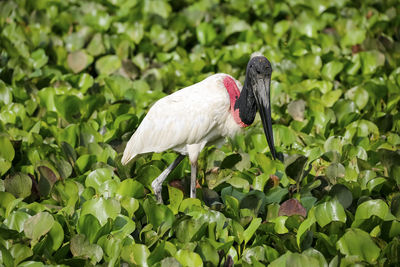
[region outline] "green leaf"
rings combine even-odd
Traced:
[[[304,74],[311,78],[315,78],[319,76],[320,76],[320,70],[322,66],[322,61],[320,57],[320,56],[313,54],[308,54],[306,55],[301,57],[297,60],[297,64],[300,69],[301,70],[302,70]]]
[[[340,163],[331,163],[326,170],[326,174],[329,179],[333,179],[342,178],[345,176],[345,170],[344,166]]]
[[[39,191],[40,195],[45,196],[47,196],[50,192],[54,184],[61,178],[58,172],[50,162],[44,161],[42,161],[38,163],[36,167],[36,171],[39,175]]]
[[[91,244],[94,242],[98,232],[100,230],[101,226],[99,221],[94,215],[90,214],[85,214],[87,215],[80,216],[77,226],[77,232],[80,234],[84,234]]]
[[[43,49],[39,49],[31,53],[29,60],[31,65],[34,69],[38,69],[43,67],[48,62],[48,58],[44,50]]]
[[[369,95],[367,91],[361,87],[359,87],[357,86],[347,91],[345,95],[346,97],[347,98],[355,102],[359,109],[363,109],[367,104],[369,100]]]
[[[260,225],[262,220],[260,219],[262,218],[256,218],[252,220],[250,224],[246,229],[243,234],[244,238],[244,241],[246,245],[248,242],[252,237]]]
[[[196,248],[195,252],[199,254],[201,256],[202,260],[205,264],[212,264],[213,266],[217,266],[219,262],[219,257],[218,253],[213,245],[208,241],[199,241],[198,245]]]
[[[200,25],[196,27],[196,30],[197,38],[201,44],[205,45],[209,45],[216,39],[217,35],[217,34],[212,25],[208,23],[201,23]]]
[[[345,223],[346,221],[346,215],[343,207],[338,200],[332,200],[331,201],[325,202],[316,206],[315,212],[315,216],[316,220],[321,227],[323,227],[330,223],[334,221],[337,221]]]
[[[306,102],[304,100],[300,99],[300,100],[293,101],[289,103],[287,108],[288,110],[288,112],[293,119],[299,121],[303,121],[304,119],[304,114],[306,106]]]
[[[131,219],[127,217],[119,214],[115,220],[111,234],[116,237],[119,237],[124,238],[128,236],[135,230],[136,226],[135,222]]]
[[[97,218],[101,225],[104,225],[107,221],[108,218],[115,219],[118,214],[120,213],[121,209],[120,203],[116,200],[111,198],[107,199],[101,197],[97,199],[91,199],[83,203],[81,211],[81,216],[84,216],[86,214],[91,214],[95,216]]]
[[[321,73],[323,78],[326,79],[333,81],[337,74],[338,74],[343,70],[344,66],[344,64],[339,61],[331,61],[329,62],[323,66],[322,71]]]
[[[321,100],[323,104],[327,107],[331,107],[335,104],[342,94],[342,92],[339,88],[338,90],[333,90],[328,92],[322,96]]]
[[[123,260],[128,262],[137,266],[148,266],[147,261],[148,256],[149,258],[150,252],[146,245],[140,244],[131,244],[133,245],[124,246],[122,249],[121,253],[121,257]]]
[[[145,190],[143,185],[137,181],[136,181],[132,179],[127,179],[118,184],[118,188],[116,193],[119,195],[124,196],[136,198],[143,198],[145,195]]]
[[[17,265],[22,261],[32,256],[33,254],[32,250],[27,246],[23,244],[20,244],[16,243],[18,244],[13,245],[10,250],[10,253],[14,259],[15,266],[16,265]]]
[[[21,211],[14,211],[4,220],[4,224],[9,228],[16,231],[21,232],[24,230],[24,225],[25,221],[31,217],[29,214]]]
[[[370,51],[360,52],[361,66],[363,74],[374,74],[378,67],[383,66],[385,62],[385,56],[380,52],[376,50],[372,50],[374,51]]]
[[[54,220],[53,216],[47,212],[40,212],[26,220],[24,223],[24,230],[25,236],[31,239],[32,239],[32,243],[35,244],[39,239],[42,236],[49,232],[53,226],[55,221]]]
[[[4,82],[0,80],[0,101],[4,103],[3,104],[7,105],[11,103],[12,103],[13,99],[12,91],[10,87],[7,86]]]
[[[335,184],[331,189],[329,193],[329,195],[338,200],[345,210],[346,209],[352,204],[353,198],[351,191],[344,185],[340,184]]]
[[[120,200],[121,206],[121,207],[125,209],[128,213],[129,217],[132,217],[135,212],[139,209],[139,202],[137,199],[125,196]]]
[[[310,228],[316,221],[316,220],[314,216],[314,209],[310,210],[308,217],[301,223],[298,229],[296,237],[297,244],[300,249],[301,246],[301,239],[306,232],[306,231],[310,230]]]
[[[79,98],[73,95],[57,95],[55,96],[54,97],[54,101],[56,108],[60,115],[64,118],[69,122],[73,122],[77,120],[80,116],[81,113],[80,110],[82,102]]]
[[[52,193],[51,194],[53,198],[54,199],[60,202],[64,206],[69,206],[74,207],[76,203],[79,199],[79,189],[77,183],[73,181],[68,179],[69,180],[60,181],[56,182],[52,189]]]
[[[143,202],[143,207],[145,212],[147,216],[148,222],[154,226],[156,228],[157,228],[162,225],[164,226],[162,227],[170,228],[175,218],[173,213],[167,206],[161,205],[157,205],[151,204],[149,200],[147,199]]]
[[[8,175],[4,181],[5,190],[11,193],[12,194],[17,198],[25,198],[31,195],[32,181],[30,177],[26,174],[22,173],[16,173],[16,174],[9,176]]]
[[[385,220],[385,219],[389,212],[389,208],[387,204],[382,200],[381,199],[378,199],[374,200],[369,200],[362,203],[358,206],[355,215],[355,220],[364,220],[368,219],[373,215]]]
[[[79,50],[68,54],[67,60],[68,66],[74,73],[78,73],[80,72],[89,66],[93,61],[93,57],[85,52],[84,50]]]
[[[79,234],[72,236],[70,243],[70,248],[71,252],[74,257],[80,257],[89,258],[91,263],[94,264],[98,262],[102,259],[103,255],[103,251],[99,245],[95,244],[90,244],[88,240],[86,239],[84,235]]]
[[[337,249],[339,249],[342,254],[349,256],[355,256],[360,257],[361,260],[364,260],[371,264],[375,264],[380,254],[380,248],[374,243],[369,234],[360,229],[354,228],[349,228],[346,232],[338,241],[336,245]]]
[[[95,64],[96,71],[101,75],[109,75],[117,71],[121,66],[121,62],[119,58],[117,56],[113,55],[106,55],[108,56],[104,56],[97,60]]]
[[[6,136],[2,135],[0,135],[0,147],[2,148],[0,151],[0,157],[10,162],[14,159],[15,153],[13,146],[10,141]],[[4,174],[5,172],[1,173]]]
[[[99,194],[102,185],[107,181],[111,180],[113,175],[113,171],[108,168],[101,168],[93,171],[88,175],[85,181],[85,186],[88,187],[93,187]]]
[[[179,207],[184,197],[183,193],[180,189],[170,186],[168,186],[169,197],[170,203],[168,206],[176,216],[177,212],[178,214],[179,208]]]
[[[175,258],[185,267],[201,267],[203,266],[203,262],[199,254],[190,251],[185,249],[181,249],[175,254]]]

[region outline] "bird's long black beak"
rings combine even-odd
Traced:
[[[257,105],[260,115],[262,122],[265,135],[272,155],[275,160],[277,157],[276,150],[275,150],[273,134],[272,127],[271,110],[270,99],[270,84],[271,80],[269,74],[269,77],[257,79],[254,87],[254,93],[256,100]]]

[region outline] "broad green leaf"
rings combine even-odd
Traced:
[[[97,70],[98,74],[109,75],[117,71],[121,66],[121,62],[119,58],[117,56],[113,55],[106,55],[108,56],[104,56],[97,60],[95,64],[96,72]]]
[[[244,261],[250,264],[258,263],[262,261],[265,261],[265,251],[264,247],[260,246],[255,246],[257,247],[247,248],[245,249],[242,257]]]
[[[278,234],[285,234],[289,232],[289,231],[285,225],[288,218],[287,216],[279,216],[274,219],[270,221],[275,223],[274,227],[274,231]]]
[[[32,249],[27,246],[23,244],[18,244],[13,245],[10,250],[10,253],[14,259],[14,263],[17,265],[22,261],[32,256],[33,254]]]
[[[116,217],[120,212],[121,208],[120,203],[116,200],[112,198],[106,199],[101,197],[96,199],[91,199],[83,203],[80,216],[82,217],[86,214],[91,214],[97,218],[101,225],[104,225],[107,221],[108,218],[115,219]]]
[[[60,181],[56,182],[52,189],[52,193],[51,194],[53,198],[54,199],[58,201],[64,206],[69,206],[74,207],[76,203],[79,199],[79,189],[77,183],[73,181],[68,179],[69,180]]]
[[[168,186],[169,197],[170,203],[168,206],[176,216],[177,212],[178,214],[179,208],[184,196],[182,191],[180,189],[170,186]]]
[[[355,220],[364,220],[368,219],[373,215],[385,220],[386,216],[388,215],[389,209],[388,205],[382,200],[381,199],[378,199],[374,200],[369,200],[362,203],[358,206],[355,215]]]
[[[35,244],[39,239],[42,236],[49,232],[53,226],[55,222],[53,216],[47,212],[40,212],[26,220],[24,223],[24,230],[25,236],[32,240],[32,243]]]
[[[191,211],[193,207],[201,207],[201,201],[199,199],[187,198],[182,201],[180,206],[179,209],[180,212],[184,212],[185,213]]]
[[[311,78],[315,78],[319,76],[320,76],[320,70],[322,66],[322,61],[320,57],[320,56],[313,54],[308,54],[301,57],[297,60],[297,64],[299,68],[303,71],[304,74]]]
[[[99,221],[94,215],[90,214],[86,214],[82,216],[80,216],[77,226],[77,232],[80,234],[84,234],[91,244],[92,243],[93,243],[99,230],[100,230],[101,226]]]
[[[73,122],[77,120],[80,116],[81,115],[80,110],[80,109],[82,102],[79,98],[73,95],[58,95],[54,96],[54,101],[56,108],[60,115],[64,118],[69,122]]]
[[[99,245],[95,244],[90,244],[88,240],[86,239],[84,235],[79,234],[72,236],[70,243],[70,249],[73,256],[78,257],[82,257],[89,258],[91,263],[94,264],[98,262],[102,259],[103,255],[103,251]]]
[[[345,223],[346,221],[346,216],[345,211],[343,207],[338,200],[331,200],[331,201],[325,202],[316,206],[315,211],[315,216],[316,220],[321,227],[323,227],[330,223],[334,221],[337,221]]]
[[[351,191],[344,185],[340,184],[335,184],[331,189],[329,193],[331,196],[338,200],[345,210],[346,209],[352,204],[353,198]]]
[[[199,243],[197,247],[195,252],[198,254],[199,254],[202,259],[203,263],[208,264],[206,263],[212,264],[215,266],[217,266],[219,262],[219,256],[214,246],[208,241],[199,241]]]
[[[328,92],[322,96],[321,100],[323,104],[327,107],[331,107],[335,104],[342,94],[342,92],[339,88],[338,90],[333,90]]]
[[[29,214],[21,211],[14,211],[4,220],[4,224],[9,228],[15,230],[19,232],[22,232],[24,229],[24,225],[25,221],[31,217]]]
[[[367,105],[369,98],[369,94],[366,90],[361,87],[353,87],[353,88],[347,91],[345,95],[346,97],[347,98],[355,102],[359,109],[363,109]]]
[[[336,245],[342,254],[349,256],[357,256],[371,264],[376,263],[381,251],[379,247],[374,243],[369,234],[360,229],[354,228],[349,228],[346,232],[339,240]]]
[[[290,102],[287,108],[288,110],[288,112],[293,119],[299,121],[303,121],[304,119],[304,114],[306,106],[306,102],[304,100],[300,99],[301,100],[298,100]]]
[[[17,198],[25,198],[31,195],[32,181],[30,177],[26,174],[22,173],[16,173],[16,174],[9,176],[8,175],[4,181],[5,190],[11,193],[12,194]]]
[[[370,51],[360,52],[361,65],[363,74],[371,74],[375,73],[376,69],[379,67],[384,65],[385,61],[385,56],[380,52],[376,50],[374,50]]]
[[[111,180],[113,175],[113,171],[107,168],[101,168],[93,171],[88,175],[85,181],[85,186],[87,187],[91,186],[92,187],[98,192],[99,192],[102,185],[107,181]]]
[[[48,62],[48,58],[44,50],[43,49],[39,49],[31,53],[29,60],[31,65],[34,69],[38,69],[42,67]]]
[[[216,39],[217,35],[214,28],[211,24],[207,23],[201,23],[196,29],[196,31],[197,37],[200,43],[204,45],[209,45]]]
[[[85,52],[84,50],[79,50],[68,54],[67,58],[68,66],[74,73],[78,73],[85,69],[88,66],[93,62],[93,57]]]
[[[166,227],[169,228],[171,227],[175,217],[174,217],[173,213],[167,206],[161,205],[155,205],[151,203],[147,198],[143,203],[143,207],[145,212],[146,213],[148,222],[154,226],[156,229],[160,226]]]
[[[137,199],[125,196],[123,197],[122,197],[120,201],[121,205],[121,207],[125,209],[128,213],[129,217],[132,217],[135,212],[139,209],[139,202]]]
[[[124,246],[122,247],[121,256],[123,260],[135,265],[140,266],[148,266],[147,261],[148,256],[149,258],[150,252],[146,245],[138,244],[131,244],[133,245]]]
[[[252,220],[250,224],[246,229],[243,234],[244,238],[244,241],[246,245],[248,242],[252,237],[253,236],[260,225],[262,220],[260,219],[262,218],[256,218]]]
[[[135,222],[131,219],[127,217],[122,215],[118,215],[115,220],[112,231],[113,236],[118,237],[124,238],[129,235],[135,230],[136,226]]]
[[[2,135],[0,135],[0,147],[2,148],[0,151],[0,157],[10,162],[14,159],[15,153],[13,146],[10,141],[6,136]]]
[[[145,190],[143,185],[140,183],[132,179],[127,179],[118,184],[118,188],[116,192],[119,195],[129,197],[138,198],[143,198],[145,194]]]
[[[181,249],[175,254],[175,258],[185,267],[192,267],[190,266],[197,267],[201,267],[203,266],[203,262],[199,254],[189,251],[185,249]]]
[[[339,61],[331,61],[329,62],[323,66],[322,71],[321,73],[323,78],[333,81],[337,74],[338,74],[341,72],[344,66],[344,64]]]
[[[176,230],[176,236],[177,240],[183,243],[187,243],[192,241],[198,241],[198,237],[202,235],[205,230],[207,226],[203,220],[191,218],[182,221],[177,225]]]
[[[280,257],[272,262],[269,266],[273,267],[284,266],[288,266],[286,267],[293,266],[326,266],[326,261],[321,263],[320,263],[322,259],[321,258],[319,254],[311,253],[309,252],[301,254],[297,253],[293,253],[289,251],[284,254]]]
[[[297,244],[300,249],[301,243],[301,239],[305,232],[309,230],[310,230],[310,228],[316,221],[314,214],[314,208],[311,209],[313,210],[310,210],[308,217],[302,222],[298,229],[296,237]]]
[[[11,103],[12,103],[13,97],[11,88],[6,85],[3,81],[0,81],[0,101],[7,105]]]
[[[342,178],[345,176],[345,169],[343,165],[339,163],[331,163],[326,170],[326,175],[329,179],[333,179]]]
[[[20,264],[19,265],[19,266],[28,267],[44,267],[45,265],[41,262],[30,261],[26,261]]]

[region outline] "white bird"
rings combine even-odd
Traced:
[[[197,159],[205,145],[220,144],[228,137],[233,137],[243,128],[253,123],[257,109],[259,110],[265,134],[273,157],[276,158],[271,121],[270,100],[270,85],[272,69],[269,60],[263,56],[253,56],[248,63],[243,88],[240,82],[227,74],[215,74],[200,82],[180,90],[157,101],[152,107],[130,139],[125,148],[121,162],[125,165],[138,155],[154,152],[159,153],[170,149],[180,153],[176,160],[151,183],[158,201],[162,203],[161,191],[163,182],[174,168],[188,155],[191,165],[191,174],[190,197],[196,198]]]

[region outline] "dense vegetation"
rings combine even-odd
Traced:
[[[38,266],[62,264],[78,266],[100,264],[118,267],[123,263],[140,266],[219,266],[232,261],[237,266],[345,266],[364,265],[395,266],[400,264],[400,112],[400,3],[396,1],[304,0],[266,1],[180,0],[176,1],[104,0],[91,1],[9,0],[0,2],[0,220],[0,265]],[[163,96],[218,72],[228,73],[242,81],[249,55],[260,50],[273,64],[272,96],[275,144],[285,161],[272,160],[259,121],[221,148],[210,147],[201,152],[198,199],[189,199],[185,190],[191,169],[186,158],[171,175],[164,186],[165,205],[157,204],[149,183],[177,157],[171,152],[144,156],[123,167],[119,162],[126,143],[152,103]]]

